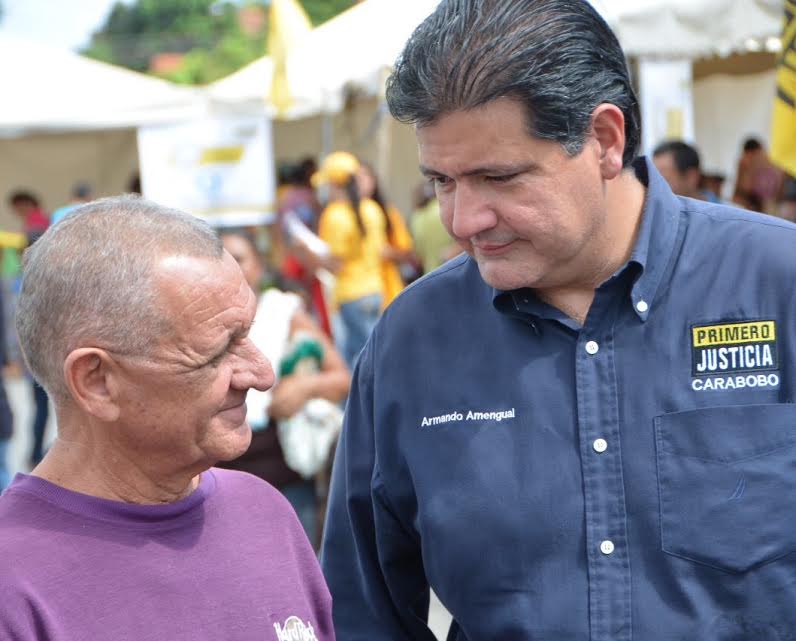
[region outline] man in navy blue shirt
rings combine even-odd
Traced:
[[[780,641],[796,639],[796,411],[794,402],[796,227],[782,221],[674,195],[650,161],[637,157],[640,135],[639,111],[620,46],[607,25],[584,0],[445,0],[410,39],[387,87],[392,115],[416,126],[422,171],[435,183],[444,225],[466,252],[410,287],[386,311],[360,358],[335,465],[322,561],[333,596],[337,638],[341,641],[432,640],[426,621],[431,586],[454,617],[451,640],[488,641]]]

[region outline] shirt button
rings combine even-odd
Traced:
[[[596,354],[599,350],[599,346],[597,342],[593,341],[588,341],[585,346],[585,348],[588,354],[592,355]]]
[[[643,313],[647,312],[649,308],[649,306],[647,302],[643,300],[639,300],[636,305],[636,308],[638,312]]]
[[[594,441],[593,446],[594,450],[599,453],[604,453],[607,449],[608,445],[606,439],[599,438]]]
[[[604,540],[600,545],[600,550],[604,555],[608,555],[612,554],[615,548],[614,544],[609,540]]]

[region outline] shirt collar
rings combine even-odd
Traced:
[[[647,320],[672,254],[677,236],[681,204],[649,158],[641,157],[632,163],[636,177],[647,189],[638,236],[628,262],[616,274],[622,273],[631,265],[638,265],[638,275],[631,290],[631,304],[638,317],[643,321]],[[549,307],[532,294],[532,290],[525,288],[511,291],[493,289],[493,304],[500,311],[511,315],[526,314],[549,317]]]

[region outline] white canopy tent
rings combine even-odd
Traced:
[[[13,228],[19,223],[9,213],[5,200],[10,192],[19,188],[31,190],[41,198],[46,208],[52,209],[66,202],[75,180],[85,181],[92,185],[97,196],[126,191],[131,177],[138,169],[135,130],[140,125],[178,121],[193,117],[204,109],[204,99],[200,91],[179,87],[167,82],[83,57],[77,54],[0,34],[0,81],[5,88],[5,97],[0,106],[0,227]]]
[[[121,128],[183,119],[195,114],[199,106],[199,91],[181,87],[168,82],[84,57],[78,54],[3,35],[0,39],[0,59],[5,61],[0,70],[0,80],[8,93],[8,98],[0,103],[0,136],[9,137],[31,132],[58,132]]]
[[[440,0],[365,0],[311,31],[289,56],[287,65],[289,86],[294,103],[286,118],[295,119],[322,113],[337,113],[344,105],[347,90],[354,87],[367,95],[375,96],[380,92],[384,79],[383,70],[391,67],[412,32],[436,6]],[[262,104],[271,82],[273,66],[267,55],[228,77],[209,86],[211,97],[225,102],[246,101]]]
[[[783,17],[783,0],[592,0],[615,31],[627,55],[635,57],[697,58],[743,51],[750,40],[762,40],[780,35]]]

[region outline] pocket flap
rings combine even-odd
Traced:
[[[732,572],[743,572],[796,551],[796,458],[796,405],[717,406],[655,417],[662,549],[670,554]]]
[[[659,445],[667,452],[681,456],[689,456],[717,462],[730,463],[772,452],[796,443],[796,404],[766,404],[758,405],[712,407],[667,414],[655,418]]]

